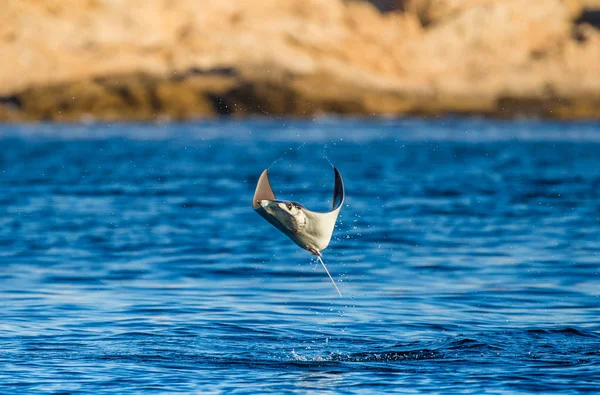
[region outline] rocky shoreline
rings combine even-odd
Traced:
[[[499,117],[539,117],[563,119],[600,118],[600,29],[581,18],[583,10],[593,9],[591,3],[555,0],[523,2],[515,0],[476,0],[404,1],[398,7],[401,11],[382,14],[370,4],[335,0],[289,1],[284,3],[266,0],[220,2],[207,0],[199,10],[196,1],[182,0],[164,3],[157,0],[122,2],[91,0],[66,7],[60,1],[8,0],[8,11],[0,20],[0,52],[6,61],[0,72],[0,121],[41,121],[194,119],[218,116],[312,116],[320,114],[381,115],[391,116],[460,114]]]

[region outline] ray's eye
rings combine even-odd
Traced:
[[[286,205],[288,210],[291,211],[293,206],[293,205],[289,203]]]

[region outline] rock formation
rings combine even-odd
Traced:
[[[98,0],[6,0],[0,19],[0,120],[79,120],[83,119],[124,120],[183,119],[221,115],[243,116],[252,114],[305,116],[324,113],[367,115],[442,114],[477,114],[507,117],[523,115],[563,118],[600,118],[600,30],[594,25],[576,22],[583,11],[600,7],[594,0],[397,0],[398,11],[383,13],[367,2],[334,0]]]

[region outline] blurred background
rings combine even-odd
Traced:
[[[482,114],[498,117],[524,116],[569,119],[600,118],[600,0],[285,0],[171,0],[5,0],[0,18],[0,121],[196,119],[226,115],[307,116],[318,114],[388,115]]]

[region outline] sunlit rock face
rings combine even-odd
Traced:
[[[376,4],[396,11],[383,13],[367,2],[332,0],[207,0],[200,2],[193,0],[92,0],[70,3],[57,0],[7,0],[0,15],[0,120],[156,119],[182,119],[220,115],[310,115],[324,113],[378,115],[465,113],[501,116],[527,115],[565,118],[600,117],[600,31],[580,16],[584,10],[600,8],[596,0],[403,0]]]

